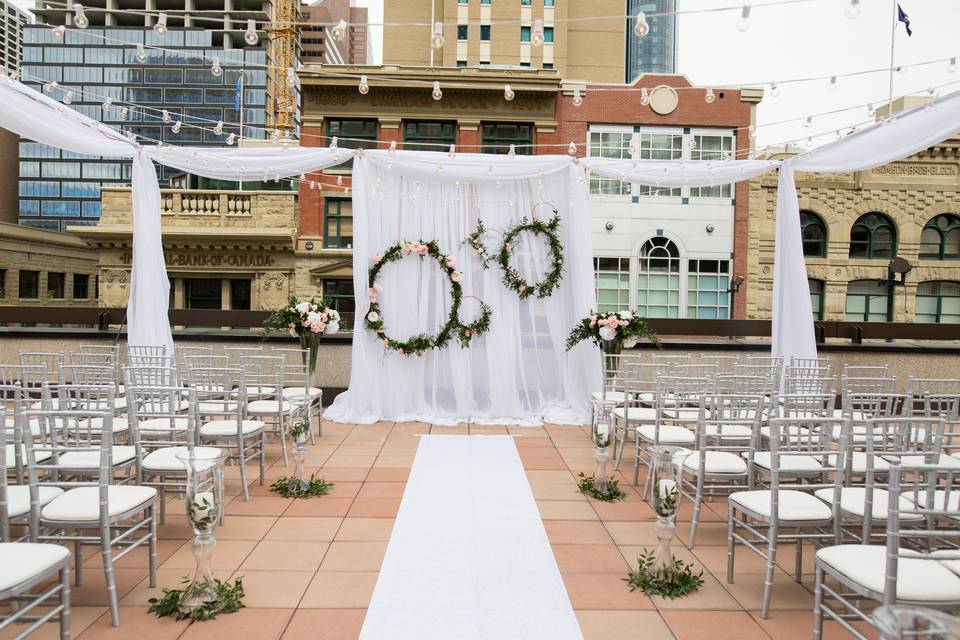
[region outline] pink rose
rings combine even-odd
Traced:
[[[526,285],[521,285],[519,288],[519,293],[524,293],[527,289]]]
[[[383,288],[382,284],[378,283],[380,282],[375,282],[372,287],[377,293],[382,292]]]
[[[316,333],[321,333],[325,331],[327,325],[323,322],[318,323],[314,323],[312,326],[312,331]]]
[[[385,338],[383,340],[384,347],[390,348],[389,347],[389,340]]]
[[[418,250],[418,252],[421,256],[425,256],[428,255],[429,251],[429,247],[425,246],[426,245],[421,245]]]
[[[376,332],[379,334],[383,334],[384,332],[384,331],[383,327],[380,327],[376,329]]]
[[[376,289],[372,287],[368,289],[368,296],[371,300],[375,302],[377,298],[378,293]]]
[[[450,277],[453,282],[458,283],[461,281],[462,277],[461,273],[458,271],[453,271]]]
[[[626,327],[629,323],[628,321],[624,320],[620,320],[617,324],[621,327]]]
[[[382,260],[382,256],[378,254],[376,255],[374,255],[372,259],[374,263],[378,263]]]
[[[512,251],[512,245],[509,243],[505,243],[504,247],[505,251],[509,253],[510,252]]]
[[[325,311],[320,314],[320,317],[323,322],[327,322],[329,315],[327,311]]]
[[[309,325],[311,324],[307,321],[303,321],[302,326],[307,327],[311,326]]]
[[[455,265],[455,260],[453,256],[447,256],[445,263],[448,268],[453,268]]]
[[[590,318],[590,322],[589,326],[592,327],[596,326],[597,322],[597,316],[595,315],[591,315]]]

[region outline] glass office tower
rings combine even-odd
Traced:
[[[243,75],[242,109],[245,138],[262,138],[266,115],[266,52],[263,46],[238,49],[217,48],[213,41],[214,31],[196,28],[172,28],[161,38],[150,28],[91,27],[83,30],[68,28],[63,38],[57,40],[48,26],[25,27],[21,79],[41,91],[44,83],[57,82],[57,87],[47,95],[59,100],[72,92],[71,107],[92,118],[140,136],[142,143],[161,141],[173,144],[224,146],[229,133],[239,134],[240,112],[237,108],[237,80]],[[69,225],[95,225],[101,213],[100,187],[130,185],[132,161],[86,156],[24,140],[20,145],[20,224],[61,232]],[[174,169],[158,166],[161,187],[208,186]],[[162,109],[184,124],[178,134],[162,121]],[[223,135],[186,126],[192,123],[210,129],[220,120],[224,122]],[[211,73],[212,56],[219,57],[222,75]],[[137,60],[136,42],[146,45],[143,62]],[[120,111],[124,102],[140,104],[143,108],[128,107],[126,114]],[[102,107],[107,97],[115,103],[108,110]],[[163,51],[148,48],[152,46],[163,47]]]
[[[676,9],[677,0],[628,0],[627,5],[628,15],[635,16],[640,12],[645,12],[650,29],[644,37],[638,37],[634,32],[635,20],[627,20],[626,74],[625,81],[630,84],[639,76],[646,73],[658,73],[669,74],[676,73],[677,17],[674,13]],[[659,13],[667,13],[670,15],[653,15]]]

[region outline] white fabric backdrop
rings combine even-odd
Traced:
[[[589,418],[589,391],[599,387],[600,368],[596,346],[582,345],[567,353],[563,344],[570,329],[594,307],[589,206],[586,189],[569,159],[561,156],[508,157],[434,153],[367,151],[354,162],[354,286],[357,296],[350,388],[326,411],[325,418],[342,422],[369,423],[379,420],[421,420],[435,423],[480,422],[504,424],[577,423]],[[477,296],[492,308],[491,331],[474,338],[469,348],[463,350],[454,339],[447,348],[416,357],[386,350],[379,338],[365,327],[367,279],[372,256],[400,241],[437,240],[442,252],[453,255],[463,275],[462,321],[469,324],[479,316],[479,302],[467,296]],[[485,239],[489,254],[498,253],[504,231],[534,213],[542,220],[553,216],[550,206],[533,207],[544,200],[557,205],[561,219],[559,235],[565,250],[563,281],[549,298],[523,300],[501,284],[502,271],[495,263],[487,271],[464,240],[482,219],[488,232]],[[431,262],[410,256],[383,268],[378,279],[384,289],[378,298],[388,336],[402,340],[419,333],[434,334],[446,320],[449,307],[449,281]],[[513,263],[529,283],[540,280],[550,267],[544,238],[523,233],[515,244]]]

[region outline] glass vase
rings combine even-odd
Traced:
[[[623,348],[623,338],[616,338],[612,340],[602,340],[602,350],[604,354],[604,368],[605,374],[608,379],[614,377],[618,371],[619,363],[619,357]]]
[[[653,462],[651,473],[651,486],[652,506],[656,514],[655,533],[658,541],[655,556],[654,570],[660,572],[671,569],[673,565],[673,558],[670,545],[677,532],[676,520],[680,502],[680,482],[679,471],[674,462],[674,457],[682,448],[667,446],[654,446],[649,449]]]
[[[300,348],[308,353],[304,355],[305,361],[304,363],[307,368],[308,373],[311,379],[315,371],[320,340],[320,333],[308,332],[299,335]]]
[[[916,638],[935,638],[939,640],[960,640],[960,619],[947,613],[923,607],[908,605],[891,605],[878,608],[870,615],[881,634],[881,640],[902,640]]]
[[[218,594],[214,580],[212,560],[216,542],[213,532],[222,516],[223,498],[223,454],[218,450],[203,449],[178,453],[177,457],[186,469],[187,483],[185,498],[187,519],[194,533],[192,548],[196,563],[196,567],[193,579],[184,591],[182,606],[190,610],[218,600]]]
[[[603,416],[594,428],[593,437],[595,448],[595,459],[597,463],[593,476],[593,487],[596,492],[605,493],[609,490],[609,474],[607,466],[610,459],[609,448],[611,437],[610,423]]]
[[[307,437],[306,433],[295,435],[291,454],[295,466],[294,473],[294,478],[293,483],[297,483],[295,489],[301,491],[305,490],[309,485],[306,475],[305,468],[306,449],[305,446]]]

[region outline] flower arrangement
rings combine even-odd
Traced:
[[[340,329],[340,315],[336,310],[329,307],[324,301],[313,298],[306,300],[300,300],[291,296],[287,306],[272,312],[264,322],[267,328],[283,331],[288,331],[292,337],[297,338],[314,335],[328,335],[337,333]]]
[[[523,218],[520,223],[506,231],[497,260],[504,272],[503,279],[504,286],[515,291],[522,300],[534,295],[538,298],[546,298],[559,286],[562,278],[563,260],[563,248],[557,234],[560,224],[560,218],[555,209],[553,217],[548,221]],[[513,250],[513,242],[517,235],[526,231],[546,237],[551,256],[551,269],[542,281],[534,283],[526,282],[510,264],[510,257]]]
[[[478,220],[476,230],[468,235],[464,242],[468,246],[474,251],[480,260],[484,269],[490,269],[491,257],[488,253],[483,243],[482,236],[487,232],[482,220]]]
[[[605,313],[593,313],[582,320],[571,330],[566,343],[566,349],[569,350],[580,342],[588,339],[592,340],[599,346],[604,347],[604,343],[616,343],[625,348],[634,348],[641,338],[646,338],[659,346],[659,341],[653,331],[647,324],[643,317],[628,310]]]

